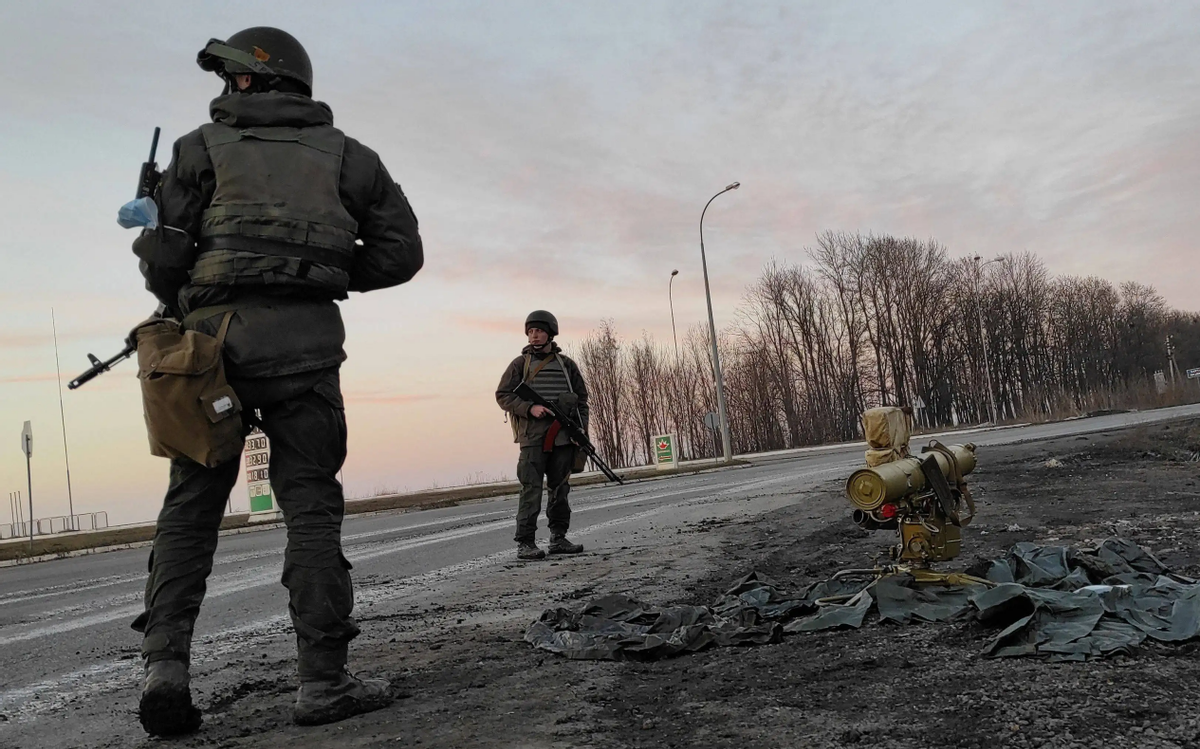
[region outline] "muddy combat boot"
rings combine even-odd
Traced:
[[[553,535],[548,548],[550,554],[579,554],[584,550],[581,544],[572,543],[565,535]]]
[[[545,558],[546,553],[534,543],[530,542],[527,542],[518,544],[517,556],[519,560],[539,560]]]
[[[139,703],[139,719],[144,730],[151,736],[175,736],[194,732],[200,727],[202,720],[201,712],[193,706],[190,693],[188,665],[180,660],[162,660],[146,664],[144,686]]]
[[[357,715],[381,709],[393,702],[389,681],[378,679],[360,679],[343,670],[338,676],[328,680],[301,681],[294,712],[294,723],[305,726],[320,725],[339,721]]]

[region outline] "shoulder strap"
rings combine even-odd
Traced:
[[[572,381],[572,370],[577,371],[578,367],[574,362],[574,361],[564,355],[559,358],[560,365],[563,371],[567,384],[569,392],[573,393],[575,392]]]
[[[551,353],[547,358],[542,361],[525,379],[526,382],[533,380],[541,370],[555,358],[555,354]],[[527,354],[526,365],[526,370],[528,370],[531,357]]]
[[[224,317],[218,331],[216,336],[218,348],[222,348],[224,343],[233,314],[233,310],[229,310],[224,313]]]
[[[186,315],[181,322],[181,328],[186,329],[194,329],[194,325],[198,322],[220,314],[232,312],[243,306],[235,303],[224,304],[197,308]]]
[[[217,315],[253,307],[262,307],[269,306],[270,302],[265,299],[244,298],[238,301],[224,304],[201,307],[193,310],[184,317],[180,324],[182,329],[193,329],[196,323]]]

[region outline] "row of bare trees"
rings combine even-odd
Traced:
[[[1166,341],[1170,335],[1179,368],[1200,367],[1200,315],[1171,310],[1152,288],[1131,282],[1117,286],[1097,277],[1052,277],[1034,254],[1011,254],[992,260],[953,258],[936,241],[828,232],[818,237],[805,265],[773,261],[746,293],[735,323],[719,335],[734,452],[753,452],[858,438],[860,412],[880,404],[913,405],[919,426],[928,428],[1013,419],[1044,419],[1102,410],[1200,400],[1200,381],[1184,381],[1181,368],[1174,388]],[[629,342],[621,338],[612,321],[604,321],[574,351],[590,386],[592,437],[605,458],[618,467],[651,462],[651,436],[675,432],[686,459],[718,452],[720,438],[704,425],[703,416],[717,407],[707,328],[695,325],[674,349],[645,335]],[[1164,393],[1154,379],[1157,371],[1169,383]]]

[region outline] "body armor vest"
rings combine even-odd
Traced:
[[[200,127],[215,174],[216,188],[210,205],[203,213],[199,242],[202,264],[206,253],[243,252],[299,260],[295,267],[305,268],[299,278],[303,282],[309,271],[304,267],[316,263],[347,272],[352,262],[358,225],[340,201],[339,184],[345,135],[330,125],[306,127],[258,127],[238,128],[211,122]]]
[[[559,357],[556,353],[550,361],[536,361],[531,357],[526,358],[525,379],[536,392],[548,401],[555,402],[559,396],[566,393],[573,392],[570,383],[569,378]],[[536,374],[529,376],[534,369]]]

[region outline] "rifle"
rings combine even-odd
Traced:
[[[521,398],[550,411],[554,419],[558,421],[571,439],[597,466],[609,480],[623,485],[623,480],[601,459],[582,426],[568,415],[563,409],[548,401],[540,395],[526,382],[522,382],[514,389],[513,393]]]
[[[156,153],[161,129],[155,126],[148,160],[141,165],[135,199],[141,199],[152,194],[161,177],[156,161]],[[128,339],[122,351],[103,362],[93,354],[89,353],[88,357],[93,366],[69,383],[68,388],[72,390],[76,389],[97,376],[109,370],[117,364],[133,355],[136,350],[136,345],[132,339]],[[161,316],[164,309],[161,304],[154,315]]]
[[[127,342],[125,348],[116,355],[106,361],[102,361],[89,352],[88,357],[93,366],[68,384],[69,390],[74,390],[129,357],[135,352],[136,348],[132,342]]]
[[[148,160],[143,163],[140,171],[135,199],[146,197],[152,194],[161,177],[156,164],[156,152],[160,134],[160,127],[155,127],[152,139],[152,143]]]

